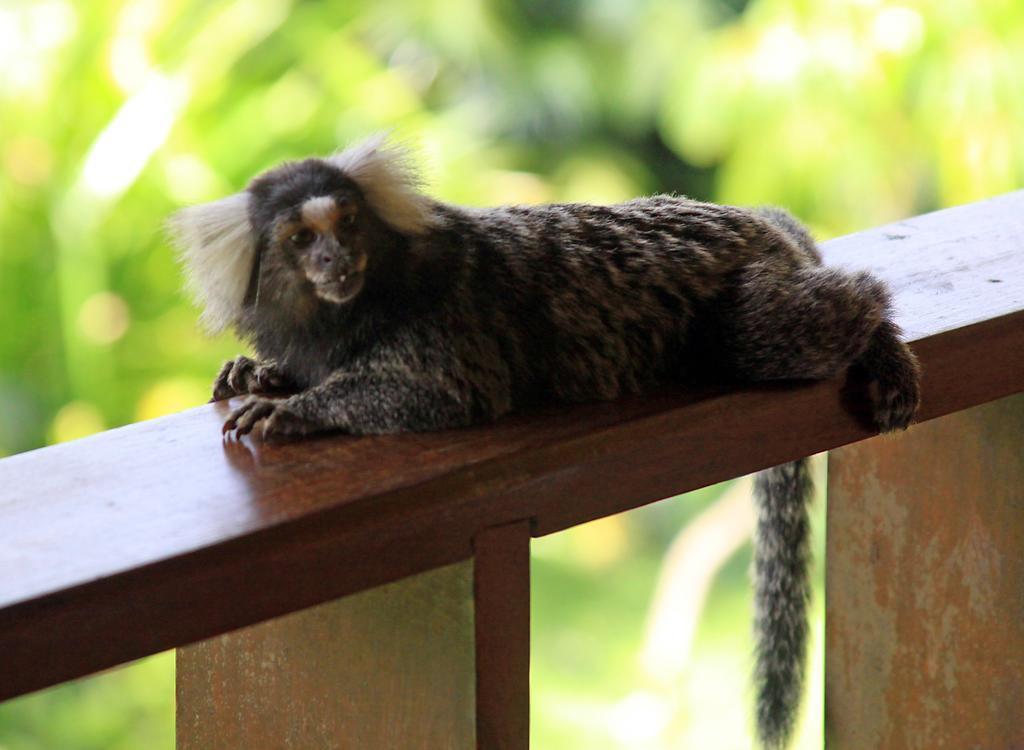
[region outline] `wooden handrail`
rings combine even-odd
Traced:
[[[473,556],[473,536],[483,528],[527,520],[537,536],[791,459],[870,437],[854,412],[849,385],[836,381],[698,392],[671,390],[612,403],[548,409],[506,418],[494,426],[430,434],[361,438],[334,436],[287,444],[222,442],[220,428],[227,406],[212,405],[4,459],[0,469],[0,700]],[[828,263],[877,271],[895,290],[897,315],[924,367],[924,399],[920,419],[927,420],[1024,390],[1024,191],[943,211],[825,243]]]

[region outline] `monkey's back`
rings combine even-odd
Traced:
[[[475,210],[438,206],[443,228],[429,236],[429,243],[455,249],[462,261],[452,291],[451,325],[464,327],[472,335],[493,340],[491,350],[508,365],[514,405],[537,400],[583,400],[608,399],[680,376],[688,334],[695,317],[730,283],[730,276],[756,259],[781,271],[816,262],[789,234],[750,210],[659,195],[612,206],[565,204]]]

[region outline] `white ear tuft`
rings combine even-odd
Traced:
[[[398,231],[409,234],[422,234],[428,230],[433,221],[430,199],[419,192],[420,180],[418,172],[412,163],[407,149],[395,144],[387,143],[385,135],[377,135],[327,158],[328,162],[341,170],[358,185],[370,206],[382,220]]]
[[[172,217],[168,225],[186,273],[186,284],[193,297],[203,307],[202,318],[204,326],[212,333],[220,332],[237,322],[249,283],[255,256],[255,237],[248,216],[249,193],[242,192],[220,200],[183,209]]]

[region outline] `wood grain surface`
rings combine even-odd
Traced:
[[[896,438],[885,436],[835,450],[829,454],[826,610],[826,746],[832,750],[919,750],[961,750],[965,748],[1024,748],[1024,395],[1018,395],[934,420]]]
[[[465,750],[476,747],[473,582],[473,564],[467,561],[431,571],[177,649],[176,750],[280,750],[284,748],[346,750]]]
[[[217,404],[0,460],[0,700],[467,558],[479,529],[529,518],[535,535],[545,534],[708,484],[871,436],[857,416],[861,385],[837,382],[777,384],[732,391],[667,391],[605,404],[553,408],[511,416],[493,426],[430,434],[361,438],[330,436],[287,445],[221,441],[220,426],[229,405]],[[876,271],[895,288],[898,316],[925,367],[923,421],[1024,390],[1024,192],[976,204],[936,213],[826,243],[828,262]]]

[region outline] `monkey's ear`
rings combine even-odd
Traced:
[[[248,216],[249,192],[242,192],[220,200],[183,209],[169,220],[168,227],[186,274],[186,285],[193,297],[202,307],[202,323],[212,333],[217,333],[233,325],[238,319],[249,283],[255,257],[256,243],[255,235]]]
[[[382,133],[326,158],[326,161],[336,167],[357,184],[372,210],[386,223],[396,230],[406,234],[422,234],[429,230],[434,221],[430,199],[420,192],[421,180],[406,148],[389,142]]]

